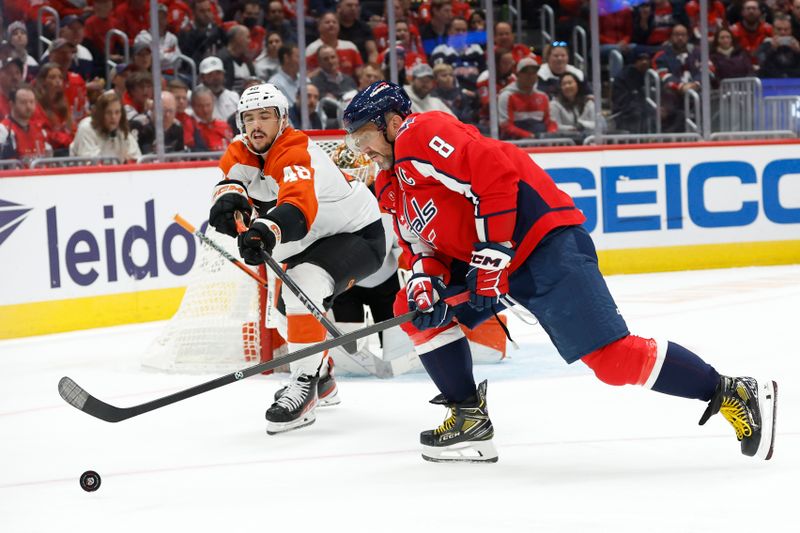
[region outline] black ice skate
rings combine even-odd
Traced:
[[[753,377],[722,377],[706,410],[699,421],[700,426],[705,424],[710,417],[719,412],[723,415],[734,428],[738,439],[741,443],[741,450],[743,454],[768,460],[772,457],[774,445],[777,398],[777,385],[775,381],[765,381],[759,384]]]
[[[315,423],[315,409],[318,403],[317,386],[319,377],[301,374],[292,377],[292,382],[288,385],[280,396],[266,412],[267,426],[267,433],[272,435],[300,428]]]
[[[459,404],[450,403],[441,395],[434,398],[430,403],[448,406],[451,415],[436,429],[423,431],[419,437],[423,448],[422,456],[425,460],[435,462],[495,462],[499,459],[492,440],[493,428],[486,405],[486,394],[487,382],[483,380],[478,387],[475,397]]]
[[[329,357],[327,360],[327,365],[328,371],[327,375],[319,378],[317,387],[318,397],[318,407],[325,407],[341,404],[341,399],[338,394],[338,388],[334,374],[334,364],[333,359]],[[274,399],[276,402],[289,386],[285,386],[275,391]]]

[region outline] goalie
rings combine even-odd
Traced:
[[[327,308],[334,297],[379,269],[386,254],[385,233],[375,198],[362,182],[348,180],[319,146],[288,124],[288,101],[274,85],[262,84],[245,89],[237,107],[236,120],[240,133],[228,147],[220,162],[224,178],[214,189],[209,223],[220,232],[238,238],[240,254],[248,265],[262,264],[267,253],[287,267],[287,273],[319,309]],[[305,426],[315,422],[315,409],[321,398],[324,405],[338,403],[338,391],[327,352],[317,357],[309,357],[290,364],[291,376],[289,385],[276,393],[275,400],[266,412],[268,434],[276,434]],[[287,341],[291,352],[326,339],[326,330],[291,291],[281,291],[280,297],[287,317]],[[238,211],[249,227],[239,235],[235,216]]]

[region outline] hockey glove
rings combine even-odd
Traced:
[[[453,311],[440,296],[446,287],[443,281],[438,277],[425,274],[414,274],[407,283],[406,292],[410,311],[416,310],[420,311],[411,323],[419,330],[441,327],[449,323],[453,317]]]
[[[509,291],[508,277],[509,273],[508,266],[514,254],[513,250],[497,243],[486,242],[477,244],[472,254],[469,269],[466,278],[467,285],[470,292],[469,306],[479,311],[493,306],[498,303],[499,297],[505,295]]]
[[[253,221],[248,230],[238,236],[238,243],[240,254],[247,265],[259,265],[265,262],[265,254],[271,254],[275,246],[281,242],[281,230],[277,223],[272,220],[259,218]]]
[[[212,196],[212,205],[209,216],[209,223],[219,232],[235,238],[238,234],[234,214],[237,210],[242,213],[245,225],[249,224],[250,219],[251,207],[246,187],[240,181],[232,180],[223,180],[215,186]]]

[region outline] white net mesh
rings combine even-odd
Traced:
[[[262,348],[260,323],[262,315],[258,282],[249,277],[211,248],[203,244],[199,246],[197,259],[188,279],[188,286],[178,311],[168,322],[163,332],[149,347],[144,365],[162,370],[184,372],[216,372],[239,369],[248,363],[255,364],[260,360]],[[234,255],[238,254],[235,240],[209,227],[207,235]]]

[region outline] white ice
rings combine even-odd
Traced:
[[[797,486],[800,479],[799,358],[800,265],[613,277],[607,279],[631,330],[641,335],[672,339],[696,351],[723,373],[775,378],[780,386],[775,458],[768,462],[741,456],[732,428],[718,415],[703,427],[696,425],[705,405],[632,387],[612,388],[597,381],[582,364],[564,365],[541,329],[510,319],[512,332],[522,348],[501,364],[476,366],[477,379],[489,378],[489,403],[500,459],[497,464],[431,464],[419,458],[418,431],[439,425],[446,412],[426,402],[437,392],[424,374],[407,375],[388,381],[364,378],[340,378],[342,405],[318,411],[317,422],[308,428],[270,438],[265,433],[264,411],[280,377],[255,377],[114,425],[97,420],[65,404],[56,393],[58,378],[68,375],[97,397],[120,406],[138,404],[213,377],[143,372],[138,357],[162,325],[157,323],[0,342],[0,532],[302,532],[306,531],[379,532],[563,531],[568,532],[799,532]],[[95,493],[80,490],[79,475],[90,468],[100,473],[103,485]]]

